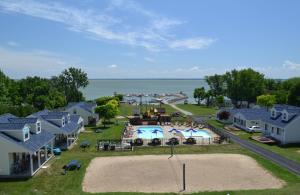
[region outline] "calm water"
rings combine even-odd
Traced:
[[[189,96],[189,101],[194,102],[193,96],[193,92],[195,88],[204,86],[206,88],[208,87],[204,79],[200,79],[186,80],[174,79],[170,80],[158,79],[148,79],[150,80],[136,79],[132,80],[128,79],[121,80],[111,79],[101,79],[97,80],[90,80],[89,84],[86,88],[82,90],[84,95],[88,100],[92,100],[102,96],[110,96],[114,94],[114,92],[126,94],[133,93],[138,93],[151,94],[158,93],[156,94],[169,93],[177,93],[181,91],[185,93]]]

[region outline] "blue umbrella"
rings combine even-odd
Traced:
[[[162,130],[155,129],[155,130],[151,132],[156,134],[156,138],[157,137],[157,133],[160,132],[162,132]]]
[[[191,132],[191,136],[192,138],[192,133],[194,133],[198,132],[198,131],[191,128],[184,131],[187,132]]]
[[[144,132],[142,130],[138,129],[137,132],[138,134],[142,134]]]
[[[174,128],[170,130],[167,132],[171,132],[175,131],[177,133],[181,132],[180,131]]]

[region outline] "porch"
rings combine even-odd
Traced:
[[[41,167],[49,161],[53,156],[53,142],[49,142],[49,143],[39,149],[39,150],[32,153],[9,153],[9,163],[10,173],[9,178],[17,178],[28,177],[32,176],[37,172],[38,172]]]
[[[58,147],[62,150],[67,150],[71,148],[78,138],[78,134],[80,133],[76,132],[75,133],[67,134],[62,134],[56,135],[54,146],[57,147]]]

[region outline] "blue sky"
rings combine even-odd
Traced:
[[[250,67],[263,73],[269,78],[286,78],[300,75],[300,1],[294,0],[283,1],[279,0],[200,0],[163,0],[111,0],[46,1],[24,0],[0,0],[0,69],[13,78],[22,78],[28,75],[36,75],[46,77],[58,74],[64,69],[70,66],[80,67],[87,72],[90,78],[202,78],[206,75],[219,74],[235,68],[240,69]]]

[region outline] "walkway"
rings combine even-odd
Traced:
[[[173,108],[177,110],[185,115],[189,116],[194,115],[192,113],[177,107],[175,104],[167,104],[169,105]]]

